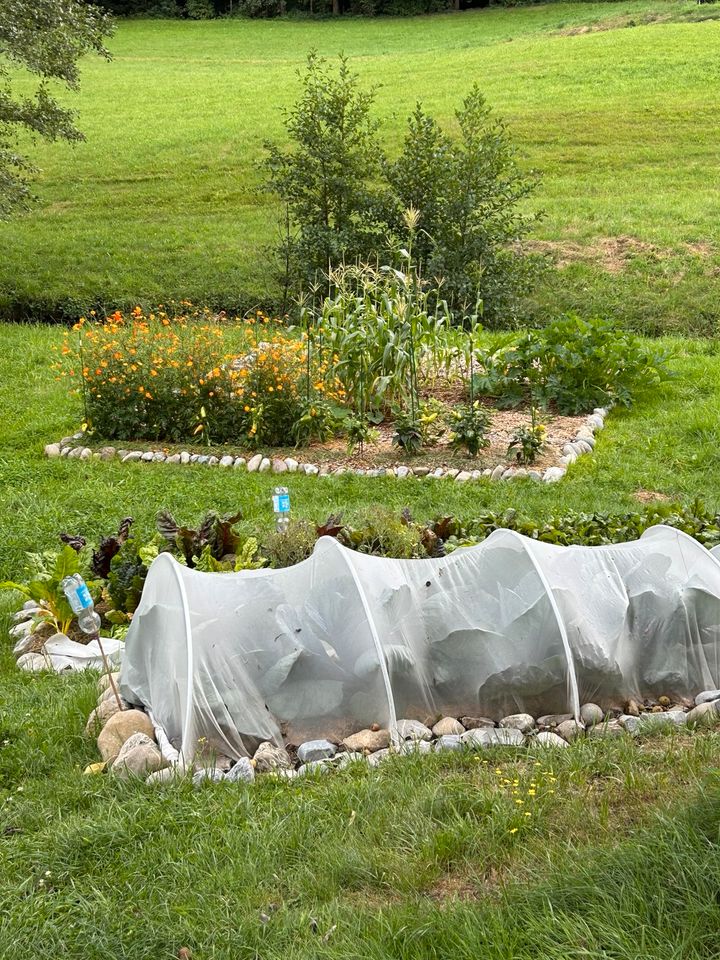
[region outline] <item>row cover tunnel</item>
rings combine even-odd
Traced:
[[[478,546],[459,549],[441,559],[397,560],[359,554],[326,537],[319,540],[311,558],[291,568],[230,574],[204,573],[184,567],[163,553],[151,565],[140,605],[127,635],[120,690],[125,698],[148,708],[175,748],[189,761],[200,743],[233,758],[250,755],[262,740],[298,743],[315,736],[343,736],[376,722],[392,731],[397,718],[425,719],[434,714],[499,717],[512,712],[577,714],[583,701],[620,706],[629,697],[659,696],[689,697],[720,682],[720,559],[683,532],[657,525],[636,541],[609,546],[557,546],[534,541],[508,530],[497,530]]]

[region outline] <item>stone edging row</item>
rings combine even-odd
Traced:
[[[98,459],[107,461],[117,459],[122,463],[137,462],[162,462],[170,464],[192,464],[244,470],[248,472],[271,472],[276,474],[300,472],[310,476],[330,476],[353,475],[374,477],[385,476],[444,479],[462,482],[484,478],[494,481],[527,478],[550,483],[562,480],[568,466],[584,454],[592,453],[595,445],[595,432],[603,428],[608,412],[608,408],[595,408],[578,430],[574,439],[564,445],[557,465],[540,470],[503,465],[472,471],[440,467],[433,469],[421,466],[413,467],[402,465],[395,467],[363,468],[319,466],[292,458],[272,458],[258,453],[249,458],[227,455],[219,458],[213,455],[197,454],[185,451],[169,455],[161,450],[153,451],[130,450],[107,446],[95,451],[78,443],[85,435],[80,432],[45,446],[44,452],[47,457],[64,457],[83,460]]]

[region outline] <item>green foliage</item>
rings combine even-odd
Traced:
[[[242,512],[220,515],[214,510],[207,511],[196,529],[179,525],[169,510],[163,509],[158,513],[156,524],[158,532],[165,542],[165,548],[179,556],[191,568],[195,566],[197,559],[201,557],[206,549],[215,560],[221,560],[227,556],[237,554],[243,539],[234,529],[235,524],[242,518]]]
[[[490,443],[486,436],[487,430],[490,424],[490,416],[481,406],[478,400],[452,410],[450,417],[452,429],[451,438],[454,447],[466,449],[471,456],[476,456],[480,449],[488,447]]]
[[[378,439],[379,435],[378,431],[367,421],[355,416],[349,416],[345,422],[345,431],[347,442],[348,453],[353,454],[357,448],[362,452],[365,444],[372,443]]]
[[[398,408],[394,413],[394,433],[392,441],[394,445],[398,446],[408,454],[413,455],[418,453],[423,445],[423,428],[416,415]]]
[[[376,137],[378,123],[369,116],[375,91],[364,92],[359,89],[358,78],[350,69],[347,58],[341,56],[336,73],[329,71],[325,60],[313,52],[308,56],[300,98],[285,117],[286,136],[292,146],[288,150],[270,142],[266,144],[268,155],[264,165],[269,185],[287,208],[295,235],[288,235],[283,242],[282,259],[293,264],[294,278],[312,282],[332,265],[355,259],[373,246],[373,182],[378,172],[380,153]]]
[[[517,164],[517,153],[504,123],[492,117],[491,111],[478,87],[474,86],[455,114],[461,137],[451,139],[418,103],[409,123],[400,158],[385,166],[389,187],[384,211],[390,228],[402,235],[404,211],[411,206],[419,212],[419,228],[414,239],[414,252],[426,273],[443,279],[443,294],[454,311],[464,310],[481,297],[488,322],[506,322],[515,315],[519,298],[538,280],[538,263],[520,250],[520,241],[526,236],[537,218],[521,212],[521,207],[537,186],[536,176],[523,174]]]
[[[420,369],[430,376],[448,368],[456,354],[455,336],[445,304],[440,300],[438,288],[429,288],[408,253],[403,256],[402,268],[361,266],[344,266],[331,272],[332,291],[312,320],[312,334],[332,361],[332,371],[342,384],[355,409],[364,413],[389,407],[408,394],[417,395],[417,382]]]
[[[75,142],[84,138],[73,122],[74,114],[50,94],[50,83],[56,81],[71,90],[77,90],[79,83],[78,62],[83,55],[93,52],[108,57],[103,41],[110,34],[110,20],[106,13],[87,3],[67,3],[60,0],[5,0],[0,6],[0,220],[7,218],[14,209],[26,206],[30,197],[27,177],[35,168],[28,158],[16,150],[19,135],[38,136],[50,141],[61,140]],[[18,68],[37,79],[37,85],[31,97],[18,81]]]
[[[141,556],[143,546],[138,540],[131,538],[123,543],[118,553],[113,556],[110,565],[107,590],[114,611],[108,616],[109,622],[121,624],[126,619],[125,615],[133,613],[139,604],[147,575],[150,559],[147,554]]]
[[[678,503],[654,504],[640,511],[614,513],[570,511],[541,522],[512,508],[502,512],[486,512],[464,526],[456,523],[448,543],[449,548],[481,542],[496,529],[509,529],[540,541],[560,545],[577,545],[594,546],[637,540],[650,526],[662,524],[678,529],[709,548],[720,544],[720,514],[708,509],[699,498],[688,505]]]
[[[203,20],[212,19],[216,14],[215,8],[211,0],[185,0],[185,7],[188,18],[195,20]]]
[[[537,457],[544,447],[546,440],[546,429],[544,425],[536,421],[536,410],[532,408],[531,424],[516,428],[511,441],[508,446],[508,453],[515,450],[517,460],[526,465],[534,463]]]
[[[434,446],[439,443],[446,432],[448,424],[451,418],[451,411],[447,404],[435,397],[430,397],[419,402],[418,420],[424,446]]]
[[[306,444],[313,441],[325,442],[345,429],[348,414],[346,409],[319,393],[312,392],[310,397],[300,403],[298,410],[298,417],[291,429],[291,434],[297,445]]]
[[[283,568],[291,566],[308,558],[312,553],[317,537],[317,532],[313,525],[307,521],[295,518],[291,518],[286,530],[282,532],[274,531],[266,535],[263,540],[262,553],[267,556],[269,566],[276,568]]]
[[[651,348],[634,335],[619,329],[610,321],[603,319],[583,320],[573,314],[553,322],[541,330],[528,332],[513,342],[481,355],[480,366],[484,369],[472,380],[475,393],[494,397],[499,407],[512,407],[528,401],[546,408],[553,407],[563,414],[576,414],[612,404],[630,405],[638,390],[655,384],[668,375],[667,362],[670,356],[662,350]]]
[[[85,549],[78,551],[66,543],[58,552],[50,551],[40,554],[28,553],[27,581],[22,582],[8,581],[0,582],[0,590],[10,590],[19,592],[24,598],[33,600],[41,605],[41,610],[35,617],[36,623],[48,623],[58,632],[66,633],[74,617],[61,585],[64,578],[79,573],[85,577],[91,594],[97,596],[98,585],[89,579],[87,565],[88,553]]]
[[[195,569],[206,572],[236,572],[259,569],[265,566],[267,562],[266,558],[258,555],[259,545],[256,537],[248,537],[234,557],[228,556],[218,561],[212,554],[212,549],[209,545],[204,547],[200,557],[196,558]]]

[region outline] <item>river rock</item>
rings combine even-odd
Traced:
[[[639,706],[637,702],[633,699],[629,699],[626,704],[625,709],[625,714],[634,717],[638,717],[640,714]]]
[[[271,460],[267,457],[263,457],[258,468],[258,472],[269,472],[271,468]]]
[[[337,747],[328,740],[312,740],[302,743],[297,751],[297,756],[300,763],[306,765],[315,761],[333,758],[337,751]]]
[[[591,703],[587,703],[581,706],[580,715],[583,724],[587,727],[602,723],[605,718],[605,713],[597,704]]]
[[[441,737],[449,735],[462,735],[466,730],[459,721],[451,717],[442,717],[432,728],[432,733],[437,737]]]
[[[552,466],[546,469],[542,478],[544,483],[552,483],[560,481],[563,477],[566,471],[561,467]]]
[[[97,682],[97,688],[99,693],[103,693],[112,686],[110,684],[110,679],[106,673],[101,675]],[[119,683],[120,671],[112,672],[112,677],[116,685]]]
[[[476,729],[490,729],[495,727],[495,721],[486,717],[473,717],[465,716],[460,718],[460,722],[466,731]]]
[[[687,726],[711,726],[716,724],[720,718],[720,701],[716,700],[702,702],[685,714]]]
[[[287,752],[283,747],[279,747],[270,742],[262,742],[254,754],[255,768],[258,772],[268,772],[275,769],[292,767],[292,763]]]
[[[56,443],[52,443],[45,446],[44,452],[47,457],[60,457],[60,444]]]
[[[272,460],[271,467],[273,473],[283,473],[288,471],[288,467],[285,460],[278,458]]]
[[[460,735],[454,734],[447,734],[439,737],[435,744],[435,751],[454,751],[463,749],[465,745]]]
[[[428,741],[432,739],[432,731],[424,724],[419,721],[410,719],[402,719],[397,721],[397,730],[398,736],[401,741]]]
[[[366,759],[369,765],[375,767],[390,757],[392,751],[388,748],[383,748],[367,756]]]
[[[324,759],[311,760],[299,767],[297,771],[298,776],[311,774],[326,773],[330,772],[332,768],[332,764],[330,758],[322,758]]]
[[[584,732],[584,726],[576,721],[575,719],[570,719],[559,724],[556,728],[556,733],[568,742],[572,742]]]
[[[510,715],[505,717],[500,720],[499,725],[502,728],[514,729],[524,733],[530,732],[535,726],[535,720],[531,715],[524,713]]]
[[[620,736],[625,732],[625,728],[616,720],[611,720],[601,723],[597,723],[588,729],[588,736],[595,739],[599,738],[604,739],[614,738]]]
[[[194,773],[192,778],[192,782],[195,787],[199,787],[206,783],[223,781],[227,776],[220,770],[213,767],[207,767],[199,770]]]
[[[143,733],[154,741],[154,728],[148,716],[143,711],[132,709],[117,712],[108,719],[98,737],[98,748],[104,761],[114,760],[127,740],[136,733]]]
[[[246,757],[240,757],[237,761],[229,770],[225,776],[226,780],[233,782],[239,782],[252,783],[255,779],[255,768],[250,760]]]
[[[695,705],[697,706],[706,702],[711,702],[720,699],[720,690],[707,690],[698,694],[695,698]]]
[[[619,721],[630,734],[637,735],[658,730],[685,726],[687,722],[687,715],[682,711],[669,711],[661,713],[645,713],[636,717],[629,715],[620,716]]]
[[[262,454],[256,454],[250,458],[247,463],[247,472],[257,472],[263,460]]]
[[[143,777],[158,770],[165,765],[161,752],[154,741],[148,736],[143,733],[135,733],[128,738],[122,746],[111,768],[114,774],[124,779],[132,777]]]
[[[20,656],[17,661],[17,666],[21,669],[28,672],[39,672],[45,670],[52,670],[52,666],[42,654],[33,652],[31,653],[25,653]]]
[[[433,742],[426,740],[417,739],[413,740],[408,740],[400,744],[396,749],[397,755],[424,754],[430,753],[433,749]]]
[[[183,768],[173,765],[164,767],[150,774],[146,779],[146,784],[153,785],[170,782],[178,779],[184,775]]]
[[[536,735],[535,742],[539,745],[545,747],[557,747],[566,748],[569,746],[568,742],[554,732],[542,731]]]
[[[478,728],[466,732],[462,737],[463,744],[470,748],[481,748],[495,746],[521,746],[525,744],[525,738],[519,730],[513,727],[488,729]]]
[[[344,739],[343,742],[346,748],[352,752],[363,752],[368,751],[372,753],[382,749],[388,748],[390,744],[390,736],[388,730],[383,730],[373,731],[369,729],[365,729],[354,734]]]
[[[92,711],[88,719],[85,729],[86,734],[89,736],[97,735],[99,731],[111,717],[120,711],[116,698],[113,696],[109,698],[101,700],[97,707]],[[120,702],[124,711],[128,708],[128,704],[121,698]]]
[[[561,714],[543,715],[537,719],[537,723],[538,727],[546,727],[555,728],[560,725],[560,724],[573,719],[573,714],[569,713]]]
[[[219,459],[219,466],[225,468],[231,468],[234,464],[234,457],[230,455],[225,455]]]

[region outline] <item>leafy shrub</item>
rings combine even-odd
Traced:
[[[613,403],[629,406],[637,390],[659,382],[667,373],[668,355],[647,345],[637,336],[618,329],[609,321],[603,319],[583,320],[573,314],[553,322],[543,329],[526,333],[515,342],[481,356],[480,363],[483,370],[472,379],[475,393],[493,396],[499,407],[512,407],[528,401],[546,408],[553,406],[562,414],[575,414]]]

